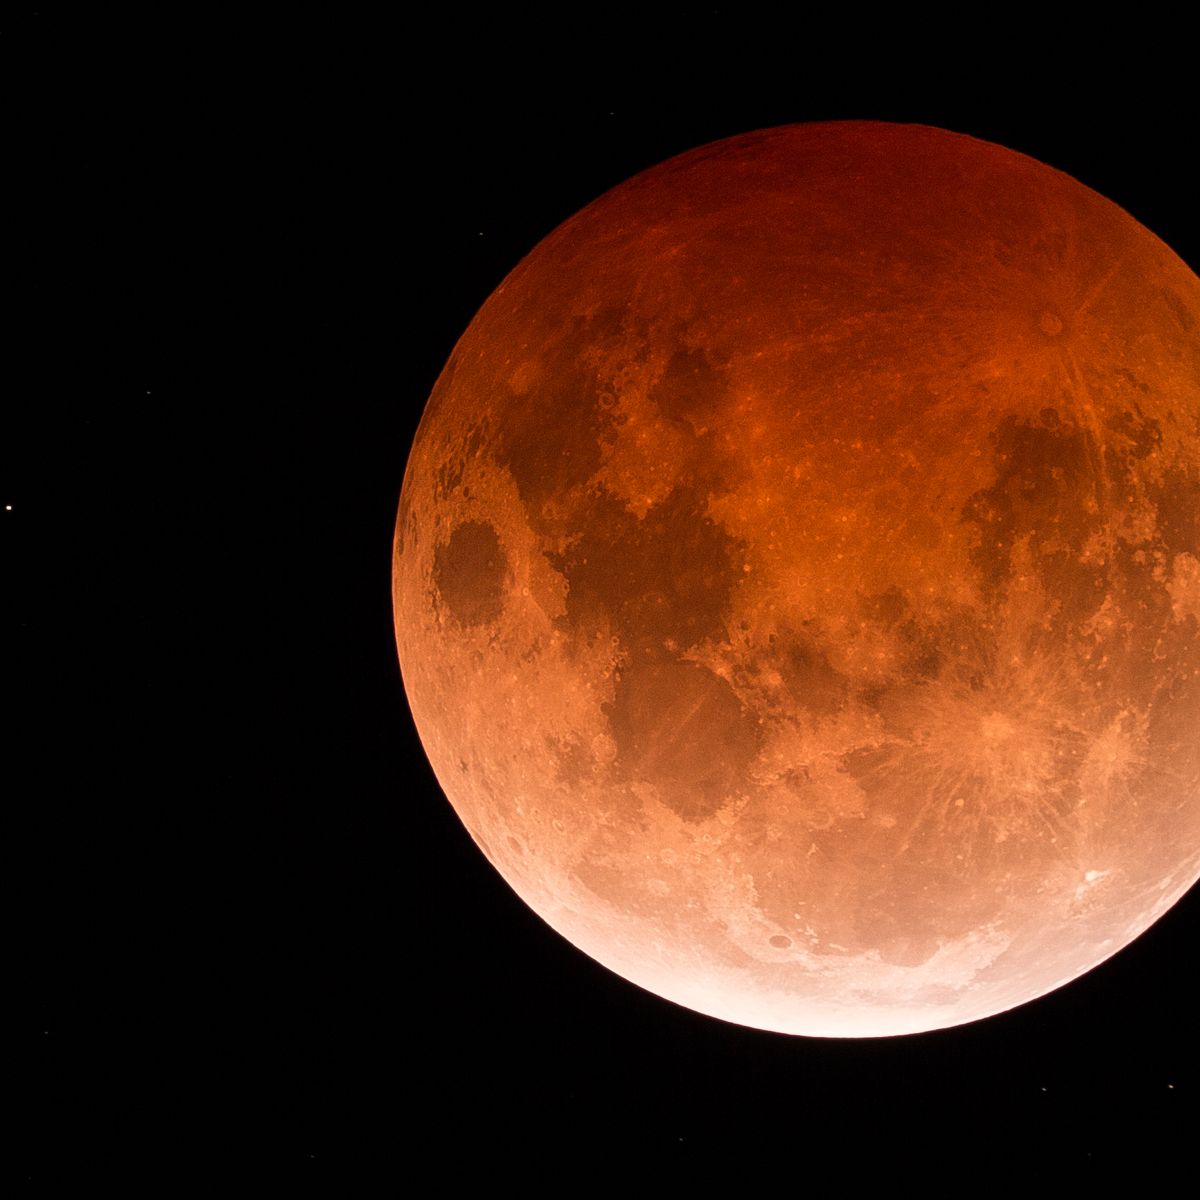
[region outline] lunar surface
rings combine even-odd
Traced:
[[[1118,952],[1172,905],[1200,875],[1200,281],[1167,246],[1115,205],[1059,171],[998,146],[927,127],[841,122],[771,129],[704,146],[647,171],[609,192],[550,234],[505,278],[460,339],[429,400],[404,475],[394,546],[394,613],[400,665],[416,726],[443,789],[484,854],[530,907],[576,946],[631,982],[689,1008],[747,1026],[811,1036],[889,1036],[971,1022],[1041,996]]]

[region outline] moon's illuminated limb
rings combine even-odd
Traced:
[[[474,319],[437,382],[408,463],[397,525],[394,589],[399,660],[418,729],[443,788],[485,853],[530,906],[579,947],[627,978],[684,1005],[733,1021],[798,1034],[872,1036],[955,1025],[1015,1006],[1072,979],[1120,949],[1164,912],[1200,875],[1200,281],[1167,247],[1116,206],[1059,172],[995,145],[924,127],[845,122],[773,129],[701,148],[635,177],[566,222],[519,264]]]

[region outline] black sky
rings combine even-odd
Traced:
[[[546,23],[464,15],[373,23],[312,8],[257,26],[127,17],[86,26],[32,8],[9,26],[10,376],[0,487],[9,583],[4,598],[19,933],[11,971],[22,1006],[15,1079],[24,1114],[13,1173],[30,1192],[73,1179],[254,1179],[332,1190],[354,1178],[396,1191],[418,1170],[483,1171],[494,1186],[536,1176],[557,1159],[704,1168],[722,1157],[815,1169],[837,1150],[911,1169],[952,1156],[1086,1172],[1120,1161],[1185,1160],[1200,1095],[1193,958],[1200,931],[1200,899],[1191,895],[1118,958],[1044,1000],[977,1025],[913,1038],[851,1043],[795,1039],[727,1026],[649,997],[580,955],[523,907],[476,850],[438,790],[408,717],[391,635],[390,533],[408,447],[432,383],[470,317],[519,258],[563,219],[636,171],[700,143],[777,123],[849,117],[920,121],[998,141],[1065,170],[1122,205],[1200,270],[1193,102],[1170,28],[1089,45],[1058,32],[1034,53],[1011,31],[830,28],[715,7],[668,19],[616,11]]]

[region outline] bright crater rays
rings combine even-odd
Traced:
[[[761,1028],[817,1036],[890,1036],[973,1021],[1034,999],[1104,961],[1164,913],[1200,875],[1200,281],[1170,249],[1115,205],[1054,169],[992,144],[926,127],[847,122],[767,130],[690,151],[615,188],[549,235],[510,273],[465,331],[435,386],[408,461],[395,533],[394,606],[400,663],[416,726],[446,795],[489,860],[532,909],[581,949],[637,985],[709,1015]]]

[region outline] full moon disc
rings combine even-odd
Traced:
[[[688,1008],[752,1027],[821,1037],[894,1035],[951,1026],[1007,1010],[1070,981],[1125,946],[1170,907],[1200,875],[1200,280],[1169,248],[1117,206],[1061,172],[993,144],[927,127],[838,121],[769,129],[694,149],[617,186],[551,233],[505,278],[462,335],[432,392],[407,463],[395,531],[393,593],[400,667],[416,726],[442,788],[487,858],[529,906],[572,943],[627,980]]]

